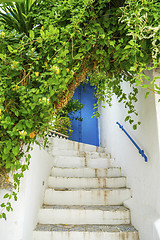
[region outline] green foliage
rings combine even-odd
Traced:
[[[79,117],[76,117],[74,116],[75,112],[79,111],[80,110],[84,107],[84,104],[80,103],[78,99],[70,99],[72,100],[68,101],[67,105],[59,111],[56,115],[56,117],[51,128],[52,129],[58,131],[58,132],[69,136],[70,137],[73,131],[72,129],[72,125],[71,120],[75,119],[76,120],[82,121],[83,119]]]
[[[126,23],[126,28],[127,32],[126,34],[131,37],[130,43],[126,47],[130,54],[132,50],[134,54],[134,60],[130,69],[130,71],[136,76],[133,78],[135,81],[137,86],[142,86],[142,87],[159,94],[158,87],[155,83],[156,79],[151,80],[144,71],[147,70],[151,70],[156,68],[160,66],[160,25],[159,26],[160,18],[160,3],[158,0],[146,1],[140,0],[136,1],[132,0],[126,0],[126,6],[121,8],[122,12],[122,16],[120,19],[120,23]],[[146,97],[150,94],[147,92]]]
[[[7,2],[5,3],[12,2],[23,2],[25,0],[0,0],[0,3],[4,3]]]
[[[31,144],[35,142],[37,134],[41,136],[45,136],[45,133],[49,127],[49,122],[51,122],[53,117],[53,108],[51,100],[55,93],[58,89],[53,81],[50,85],[49,80],[51,83],[51,78],[54,77],[55,72],[51,69],[45,74],[44,66],[39,66],[39,60],[38,53],[35,52],[33,48],[33,42],[28,38],[21,38],[23,36],[5,31],[5,36],[0,38],[0,50],[1,54],[0,67],[0,168],[5,168],[7,172],[13,171],[14,184],[14,188],[19,190],[20,178],[23,177],[23,173],[28,167],[30,160],[30,155],[26,155],[30,149]],[[24,157],[26,161],[21,162],[22,157]],[[17,193],[13,192],[15,200]],[[25,154],[24,147],[28,147]],[[41,75],[40,77],[39,71],[41,71]],[[37,48],[39,46],[38,42]]]
[[[19,0],[17,1],[3,1],[2,5],[1,3],[0,5],[0,9],[1,7],[2,11],[0,11],[0,20],[2,24],[3,24],[10,30],[16,29],[19,33],[25,33],[28,35],[29,35],[29,31],[33,28],[34,22],[34,20],[32,16],[30,16],[30,14],[32,11],[33,6],[36,5],[36,0]]]
[[[54,122],[53,121],[53,126],[51,127],[50,128],[58,132],[68,136],[70,137],[73,131],[72,129],[71,122],[70,118],[66,116],[63,116],[63,117],[59,115],[57,115]]]
[[[56,103],[61,101],[62,96],[65,98],[72,90],[74,83],[77,87],[85,78],[76,82],[83,74],[90,77],[92,85],[95,86],[98,103],[101,101],[107,101],[110,106],[113,94],[117,96],[119,102],[123,102],[125,107],[129,110],[125,120],[133,124],[133,128],[136,129],[137,125],[132,118],[132,114],[138,115],[134,107],[137,100],[137,95],[138,91],[136,85],[147,89],[147,96],[150,90],[155,91],[160,95],[160,87],[156,85],[154,89],[155,80],[151,81],[142,70],[151,69],[160,66],[159,54],[160,44],[159,17],[160,1],[152,0],[139,1],[129,0],[124,1],[106,0],[93,1],[89,0],[80,0],[76,1],[70,0],[63,1],[47,0],[43,1],[37,0],[34,5],[33,1],[25,1],[24,5],[20,3],[10,3],[3,5],[4,9],[14,14],[5,16],[1,14],[1,22],[5,22],[5,26],[0,26],[1,31],[0,34],[0,168],[5,168],[7,172],[13,171],[14,175],[14,187],[16,190],[6,196],[9,200],[12,196],[15,200],[17,199],[16,192],[19,188],[20,180],[30,161],[30,155],[27,155],[32,143],[36,142],[36,136],[44,137],[53,119],[53,113],[55,109]],[[126,83],[131,92],[128,94],[123,91],[123,84]],[[9,210],[9,205],[1,206]],[[1,214],[0,218],[6,218],[5,214]],[[25,161],[22,163],[21,158],[24,157]],[[152,67],[147,67],[150,62]],[[94,115],[99,116],[98,111]],[[59,119],[60,124],[62,119]]]
[[[82,121],[82,118],[78,117],[78,116],[76,117],[74,116],[77,111],[81,110],[84,106],[84,104],[80,103],[78,99],[71,99],[63,109],[62,109],[58,112],[58,116],[63,117],[69,117],[72,121],[73,119],[77,120]]]

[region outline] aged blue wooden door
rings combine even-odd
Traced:
[[[98,119],[94,117],[92,118],[94,110],[93,111],[93,106],[96,102],[95,98],[94,97],[94,87],[90,86],[90,84],[83,84],[85,85],[80,85],[76,90],[74,94],[73,99],[79,99],[80,102],[84,104],[84,106],[81,110],[76,113],[75,112],[75,116],[81,117],[83,119],[82,121],[76,120],[72,120],[72,126],[73,132],[71,136],[72,140],[80,142],[94,145],[99,146],[99,140],[98,123]]]

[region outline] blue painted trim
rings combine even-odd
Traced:
[[[123,132],[124,130],[124,132],[132,142],[138,150],[139,152],[142,156],[143,157],[144,157],[146,163],[148,161],[147,157],[144,152],[144,150],[140,149],[140,148],[132,138],[126,131],[123,127],[119,122],[116,122],[116,125],[117,123],[122,130]]]

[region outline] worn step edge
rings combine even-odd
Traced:
[[[56,192],[66,192],[64,191],[68,192],[70,191],[74,192],[78,192],[78,191],[80,192],[85,191],[87,192],[100,191],[103,193],[105,191],[113,191],[118,190],[118,191],[122,190],[126,191],[127,190],[131,191],[131,189],[129,188],[124,187],[120,188],[81,188],[83,189],[77,188],[62,188],[64,189],[60,188],[49,188],[49,186],[46,190],[46,191],[48,190],[52,190]]]
[[[81,205],[77,206],[79,205],[42,205],[42,209],[75,209],[90,210],[95,210],[110,211],[110,210],[115,211],[119,210],[124,211],[130,211],[129,208],[128,208],[124,206],[115,205],[111,206],[105,205],[96,205],[92,206],[91,204],[91,206]]]
[[[57,190],[49,188],[45,190],[44,203],[44,204],[49,205],[54,205],[58,204],[59,205],[122,205],[124,201],[125,201],[130,198],[131,198],[131,190],[127,188],[111,189],[80,189],[82,190],[76,189],[63,189]]]
[[[52,159],[52,166],[55,167],[61,167],[80,168],[84,167],[91,168],[102,168],[115,167],[115,159],[99,158],[98,159],[94,158],[78,157],[71,157],[67,156],[65,157],[57,156]]]
[[[115,206],[111,207],[107,206],[76,206],[42,206],[44,207],[40,209],[38,216],[38,223],[43,224],[112,224],[110,225],[117,224],[130,224],[130,210],[122,206]]]
[[[51,176],[71,177],[86,177],[84,178],[91,177],[111,177],[118,177],[122,176],[121,169],[120,167],[116,167],[102,168],[83,168],[85,167],[80,168],[62,167],[52,167],[51,172]]]
[[[111,154],[109,153],[103,152],[99,152],[93,151],[87,152],[75,150],[57,149],[59,148],[55,149],[53,149],[52,154],[52,156],[74,156],[83,157],[98,158],[111,158]]]
[[[48,187],[51,188],[57,189],[58,188],[79,188],[79,189],[86,188],[122,188],[126,186],[126,177],[117,177],[99,178],[87,178],[69,177],[54,177],[50,176],[48,179]]]
[[[65,232],[66,230],[67,232],[70,231],[87,232],[124,232],[138,232],[132,225],[128,224],[114,225],[110,225],[94,224],[83,224],[79,225],[71,224],[38,224],[35,229],[35,231],[54,231],[56,232],[61,231]]]
[[[89,151],[102,152],[107,152],[107,149],[102,147],[96,147],[98,146],[83,143],[77,142],[70,140],[54,138],[48,138],[49,142],[49,144],[47,144],[47,147],[51,150],[55,148],[62,149],[68,149],[82,151],[91,152]]]
[[[138,233],[137,231],[125,232],[117,231],[119,232],[105,232],[101,231],[95,232],[69,231],[57,231],[59,232],[53,231],[36,231],[33,233],[33,237],[32,240],[76,240],[74,239],[79,240],[139,240]]]

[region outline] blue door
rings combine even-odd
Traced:
[[[80,142],[94,145],[99,146],[99,140],[98,123],[98,119],[94,117],[92,118],[94,110],[93,111],[93,106],[96,102],[95,98],[94,97],[94,87],[93,87],[88,84],[83,84],[85,85],[80,85],[76,90],[74,94],[73,99],[79,99],[80,102],[84,104],[84,106],[81,110],[76,113],[75,112],[75,117],[78,116],[78,117],[83,119],[82,121],[76,120],[72,120],[72,126],[73,132],[71,136],[72,140]]]

